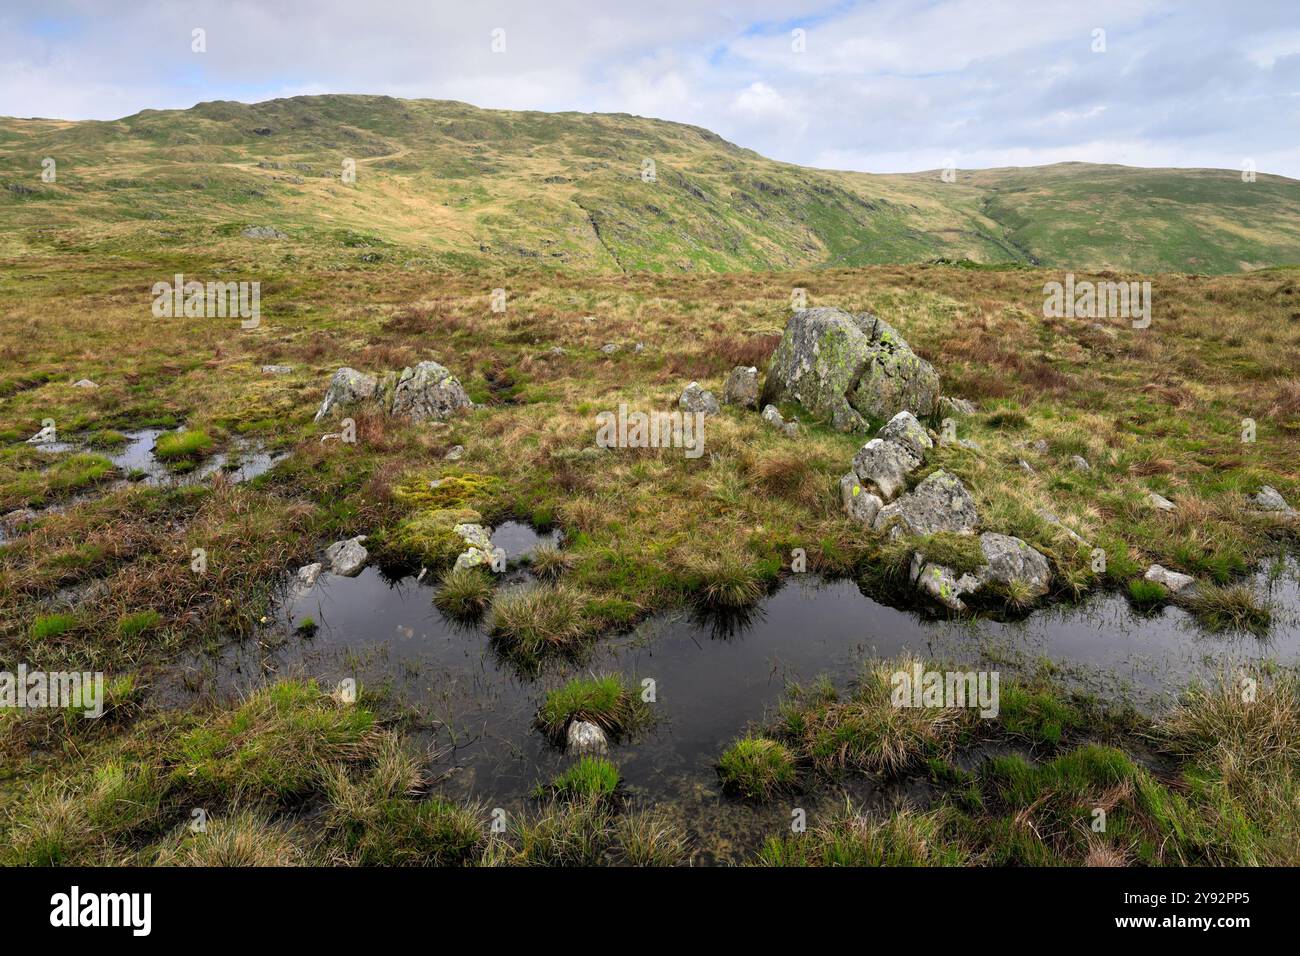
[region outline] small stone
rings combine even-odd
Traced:
[[[99,387],[95,382],[84,378],[73,383],[73,387],[85,389],[95,389]]]
[[[1162,511],[1171,512],[1176,510],[1176,505],[1168,499],[1154,492],[1149,492],[1147,500],[1150,505],[1155,508]]]
[[[1091,471],[1091,467],[1087,460],[1078,455],[1072,455],[1070,461],[1071,465],[1075,470],[1085,472]]]
[[[1271,486],[1264,485],[1258,493],[1251,497],[1251,501],[1257,509],[1270,512],[1279,512],[1287,514],[1295,514],[1294,510],[1277,490]]]
[[[262,374],[273,375],[280,375],[292,373],[292,367],[287,365],[265,365],[261,367]]]
[[[1178,593],[1194,584],[1195,580],[1192,576],[1169,570],[1160,565],[1154,564],[1144,573],[1144,579],[1161,584],[1172,594]]]
[[[720,411],[720,406],[717,400],[711,392],[705,389],[696,382],[691,382],[680,395],[678,403],[682,410],[688,412],[700,412],[706,415],[717,415]]]
[[[1018,467],[1027,474],[1035,474],[1035,469],[1025,460],[1021,458],[1018,462]]]
[[[982,585],[995,581],[1004,585],[1019,584],[1026,588],[1030,597],[1036,598],[1048,592],[1051,579],[1050,565],[1046,557],[1021,539],[1015,537],[996,533],[986,532],[980,536],[980,545],[986,564],[974,573]]]
[[[444,456],[444,460],[449,461],[456,461],[463,457],[465,450],[463,445],[457,444],[447,451]]]
[[[605,354],[613,354],[619,351],[620,347],[617,343],[607,343],[600,348],[600,351]]]
[[[608,750],[608,740],[603,730],[596,724],[586,721],[573,721],[568,726],[566,736],[567,751],[574,755],[597,754],[605,754]]]
[[[242,231],[242,236],[246,238],[257,239],[283,239],[287,238],[286,234],[273,227],[267,226],[249,226]],[[302,179],[295,177],[292,178],[297,178],[297,182],[301,185]]]
[[[939,411],[942,418],[954,415],[961,416],[967,416],[975,414],[976,408],[973,403],[965,399],[946,396],[942,396],[939,401]]]
[[[45,444],[57,441],[57,430],[55,426],[50,425],[44,427],[26,441],[26,443],[33,444]]]
[[[339,541],[329,547],[326,551],[326,557],[330,564],[330,571],[337,575],[350,577],[359,574],[368,559],[368,551],[361,545],[366,536],[359,536]]]

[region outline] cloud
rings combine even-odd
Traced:
[[[0,115],[111,119],[147,108],[176,108],[211,99],[258,100],[305,91],[358,92],[455,99],[493,108],[627,112],[693,123],[776,159],[881,172],[935,168],[951,155],[963,167],[1075,160],[1237,168],[1249,156],[1264,170],[1300,177],[1300,154],[1293,133],[1300,115],[1300,9],[1290,0],[1258,1],[1247,8],[1202,0],[1101,0],[1037,3],[1029,14],[1020,0],[658,0],[653,4],[592,4],[587,0],[436,2],[428,0],[197,0],[183,5],[165,0],[8,0],[0,15]],[[191,52],[193,29],[206,30],[207,52]],[[504,30],[504,51],[493,52],[493,30]],[[1096,51],[1096,30],[1105,30],[1105,52]]]

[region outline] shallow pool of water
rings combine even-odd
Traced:
[[[1075,680],[1152,705],[1193,679],[1239,663],[1269,658],[1289,664],[1300,660],[1300,577],[1293,563],[1280,575],[1258,574],[1252,583],[1272,600],[1276,618],[1269,638],[1211,635],[1198,628],[1186,612],[1172,607],[1152,616],[1136,615],[1121,596],[1101,593],[1078,605],[1042,609],[1013,624],[986,619],[930,620],[867,598],[852,581],[795,576],[741,621],[718,622],[685,611],[654,616],[629,633],[598,641],[583,661],[552,664],[539,675],[522,674],[496,654],[483,628],[448,621],[431,603],[435,588],[409,579],[388,580],[372,567],[353,579],[323,575],[313,589],[287,604],[275,633],[262,643],[245,642],[216,658],[193,659],[191,666],[209,692],[247,689],[279,676],[308,676],[330,685],[345,677],[386,687],[422,717],[427,741],[440,751],[436,769],[452,771],[443,788],[503,806],[519,806],[533,784],[550,777],[568,762],[532,725],[545,691],[581,673],[623,672],[638,688],[646,678],[654,680],[656,724],[641,740],[613,746],[611,755],[634,794],[708,817],[714,829],[784,826],[772,809],[742,807],[720,795],[713,765],[723,748],[750,725],[769,717],[789,683],[828,674],[840,686],[850,681],[865,658],[908,652],[950,663],[1009,671],[1045,658],[1068,666]],[[494,538],[503,548],[536,546],[519,528],[501,528]],[[308,617],[319,627],[311,639],[289,633]]]

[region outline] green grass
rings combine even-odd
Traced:
[[[581,601],[575,592],[561,585],[498,590],[492,602],[489,617],[489,628],[502,646],[526,659],[535,659],[545,654],[575,649],[586,633]]]
[[[605,800],[614,796],[621,778],[616,766],[604,758],[585,756],[552,779],[548,787],[539,787],[537,792],[539,796],[549,792],[559,798],[579,800],[588,799]]]
[[[162,617],[157,611],[150,609],[125,615],[118,620],[116,628],[119,637],[126,640],[133,640],[157,628],[162,622]]]
[[[1128,583],[1128,596],[1135,606],[1141,609],[1147,609],[1155,607],[1165,602],[1170,597],[1166,588],[1158,582],[1139,578],[1132,578]]]
[[[648,708],[633,691],[621,674],[574,678],[559,687],[547,692],[537,718],[538,726],[554,741],[561,742],[569,724],[574,721],[585,721],[595,724],[616,740],[627,736],[646,723],[649,717]]]
[[[748,798],[766,800],[781,791],[791,788],[796,783],[797,773],[793,755],[783,744],[770,738],[758,736],[747,736],[737,740],[724,751],[718,762],[718,774],[725,790]]]
[[[183,461],[193,461],[209,454],[215,445],[214,441],[204,430],[195,429],[182,432],[168,432],[158,436],[153,453],[158,460],[171,463]]]
[[[40,641],[63,635],[77,625],[77,617],[70,613],[53,613],[38,616],[32,622],[30,628],[30,634],[33,640]]]

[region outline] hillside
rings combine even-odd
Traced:
[[[4,257],[65,251],[128,256],[164,252],[261,257],[268,243],[241,236],[247,226],[269,226],[285,235],[274,244],[287,263],[300,254],[326,264],[393,263],[445,267],[530,263],[600,271],[724,271],[846,266],[951,259],[1095,269],[1224,273],[1300,261],[1300,182],[1262,174],[1249,185],[1233,170],[1161,170],[1068,163],[1049,167],[959,172],[956,183],[943,183],[937,172],[885,175],[817,170],[774,162],[696,127],[624,115],[493,111],[453,102],[333,95],[276,100],[253,105],[211,101],[183,111],[146,111],[112,122],[0,119],[0,242]],[[57,182],[41,182],[41,160],[57,160]],[[342,183],[340,173],[348,158],[356,161],[356,184]],[[655,182],[641,178],[646,159],[655,161]]]

